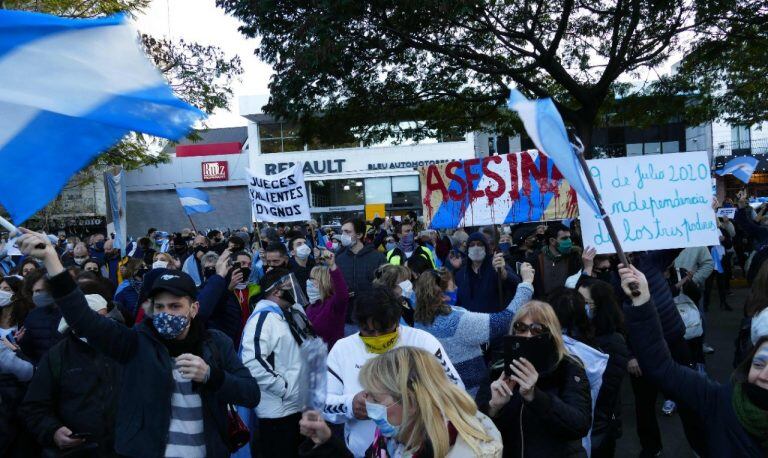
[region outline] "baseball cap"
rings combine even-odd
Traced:
[[[148,297],[152,298],[161,291],[166,291],[178,296],[187,296],[196,299],[197,295],[197,288],[191,277],[185,272],[177,270],[167,270],[154,280],[150,291]]]

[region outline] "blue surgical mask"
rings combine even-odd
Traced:
[[[36,307],[47,307],[53,305],[55,301],[54,300],[50,293],[44,292],[37,292],[33,294],[33,302]]]
[[[457,297],[457,290],[452,290],[454,291],[445,291],[444,293],[446,297],[447,295],[448,300],[446,301],[447,305],[451,306],[452,307],[456,305]]]
[[[388,407],[383,405],[366,401],[365,403],[368,416],[377,426],[383,436],[390,438],[396,436],[399,432],[401,426],[396,426],[389,423],[387,413]]]
[[[321,299],[321,294],[318,287],[317,287],[312,279],[308,279],[306,283],[306,287],[307,297],[310,304],[314,304],[316,302]]]
[[[190,321],[189,317],[181,315],[172,315],[165,312],[154,313],[152,319],[152,323],[162,338],[170,340],[178,337],[187,327]]]
[[[390,243],[386,243],[385,247],[387,252],[388,252],[394,249],[397,245],[395,242],[388,242]]]
[[[507,252],[511,249],[511,244],[506,242],[504,243],[500,243],[499,245],[499,249],[504,252],[506,253]]]

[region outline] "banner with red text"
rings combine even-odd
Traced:
[[[431,229],[439,229],[496,224],[571,219],[579,216],[576,194],[548,157],[534,149],[522,152],[431,165],[419,168],[425,224]]]

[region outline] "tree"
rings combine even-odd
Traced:
[[[270,85],[271,97],[265,111],[300,124],[302,137],[322,137],[350,129],[365,142],[374,142],[387,137],[421,137],[490,127],[501,132],[514,130],[513,117],[504,107],[510,83],[516,85],[527,95],[537,97],[552,96],[565,120],[574,126],[582,140],[589,146],[593,127],[601,122],[601,112],[612,107],[615,96],[627,87],[616,82],[623,76],[638,76],[642,71],[655,68],[682,49],[684,35],[696,29],[696,6],[689,0],[384,0],[364,1],[342,0],[217,0],[216,4],[245,23],[239,30],[249,37],[260,37],[259,56],[275,68]]]
[[[209,114],[218,108],[227,109],[232,96],[231,83],[243,73],[240,57],[228,57],[220,48],[182,40],[174,41],[141,34],[139,38],[148,56],[165,76],[177,96]],[[91,18],[123,12],[132,15],[140,12],[150,4],[150,0],[0,0],[0,8],[43,12],[64,17],[79,18]],[[95,160],[92,166],[119,166],[128,170],[150,165],[154,165],[169,161],[168,156],[161,152],[156,139],[137,134],[130,134]],[[190,138],[196,138],[194,132]]]

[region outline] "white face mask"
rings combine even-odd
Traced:
[[[308,258],[311,252],[311,248],[307,245],[301,245],[295,249],[295,253],[297,258],[303,260]]]
[[[472,261],[477,262],[481,261],[485,258],[486,254],[484,247],[473,246],[468,248],[468,256]]]
[[[334,242],[332,244],[332,250],[334,250],[334,251],[338,249],[338,243]]]
[[[161,260],[153,262],[152,267],[152,269],[160,269],[165,268],[168,266],[168,262],[166,261],[159,261]]]
[[[314,304],[316,302],[321,299],[321,294],[318,287],[317,287],[312,279],[308,279],[306,283],[306,287],[307,297],[310,304]]]
[[[351,246],[353,243],[353,239],[350,235],[346,234],[342,234],[341,237],[341,244],[346,247]]]
[[[10,304],[13,297],[13,293],[1,290],[0,291],[0,308],[4,307]]]
[[[79,265],[83,265],[88,258],[89,257],[74,257],[74,260],[75,264]]]
[[[401,296],[409,299],[413,291],[413,286],[411,281],[410,280],[406,280],[404,281],[399,283],[398,285],[401,289]]]

